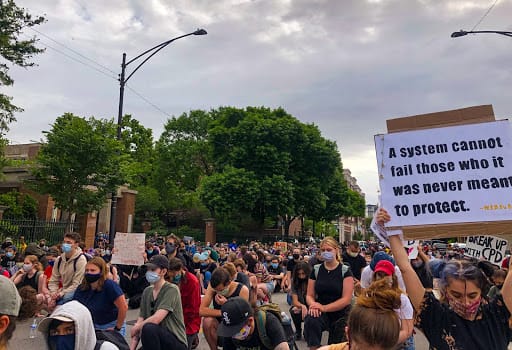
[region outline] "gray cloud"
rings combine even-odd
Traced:
[[[389,118],[492,103],[497,117],[507,117],[512,103],[508,95],[512,73],[508,67],[512,50],[510,38],[493,35],[482,35],[451,39],[450,33],[461,28],[469,30],[493,2],[478,0],[379,0],[279,0],[221,0],[213,1],[115,0],[107,1],[47,0],[18,0],[34,14],[47,13],[48,22],[36,29],[109,68],[102,74],[51,49],[35,59],[39,66],[30,70],[14,69],[15,87],[7,90],[24,109],[8,136],[13,142],[26,142],[40,138],[57,116],[69,111],[82,116],[112,117],[117,114],[118,82],[114,79],[119,72],[122,51],[130,58],[164,40],[204,27],[209,32],[208,36],[187,38],[174,43],[153,58],[130,80],[129,85],[167,113],[159,112],[130,91],[126,92],[124,110],[153,129],[157,139],[168,115],[177,115],[195,108],[209,109],[224,105],[244,106],[251,105],[281,106],[301,120],[317,124],[327,138],[337,141],[344,165],[356,176],[369,201],[375,203],[378,185],[372,135],[385,131],[385,120]],[[512,12],[512,1],[500,1],[478,29],[512,30],[508,14]],[[92,63],[40,35],[42,44],[50,45],[88,64]],[[28,36],[36,34],[27,29]]]

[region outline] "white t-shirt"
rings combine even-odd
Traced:
[[[362,288],[368,288],[372,282],[373,278],[373,273],[375,273],[371,269],[369,265],[368,265],[362,270],[360,283]],[[397,276],[398,284],[400,288],[403,292],[406,292],[406,290],[402,275],[398,266],[395,266],[395,275]]]
[[[412,320],[413,318],[414,312],[412,304],[406,294],[401,293],[401,304],[400,309],[394,309],[394,310],[397,314],[400,320]]]

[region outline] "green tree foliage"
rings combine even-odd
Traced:
[[[116,190],[118,186],[124,183],[124,177],[121,171],[121,164],[123,163],[122,144],[116,140],[116,126],[112,120],[107,120],[91,118],[87,119],[76,116],[69,112],[56,119],[50,131],[44,132],[46,136],[46,142],[42,147],[38,155],[38,166],[33,169],[36,180],[36,189],[41,193],[47,193],[51,195],[58,207],[68,212],[81,214],[101,209],[108,194]]]
[[[0,86],[9,86],[13,85],[14,81],[9,75],[9,67],[8,63],[26,68],[35,65],[30,59],[35,55],[45,51],[35,46],[37,39],[33,37],[29,39],[19,39],[23,29],[27,27],[32,27],[42,23],[46,20],[41,16],[34,18],[24,9],[17,6],[13,0],[0,0],[0,54],[6,62],[0,63]],[[0,134],[3,135],[8,129],[8,125],[15,120],[14,113],[22,111],[22,108],[15,106],[12,102],[12,98],[0,92]]]
[[[37,217],[37,211],[38,205],[37,200],[33,197],[27,194],[23,194],[16,191],[12,191],[4,194],[0,194],[0,205],[9,207],[4,211],[4,217],[19,219],[33,219]]]

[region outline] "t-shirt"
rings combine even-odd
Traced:
[[[342,278],[342,272],[343,264],[339,263],[335,269],[331,270],[327,270],[324,264],[319,265],[318,274],[316,277],[314,268],[311,273],[310,279],[315,280],[315,287],[316,301],[323,305],[327,305],[340,299],[343,293],[343,282],[345,278],[354,278],[349,267]],[[349,308],[345,308],[342,310],[327,314],[333,314],[334,319],[342,316]]]
[[[293,295],[297,295],[297,296],[299,303],[306,305],[307,285],[307,281],[304,283],[299,283],[299,288],[297,288],[295,287],[295,283],[292,283],[291,288],[291,294]]]
[[[266,320],[265,327],[267,336],[272,344],[272,348],[266,348],[261,341],[256,325],[252,334],[245,340],[241,341],[230,338],[224,338],[223,345],[223,350],[233,350],[237,349],[244,350],[262,350],[266,349],[271,350],[275,348],[279,344],[287,341],[284,330],[279,319],[271,313],[267,311],[266,316]]]
[[[477,319],[473,321],[467,320],[460,317],[445,304],[436,299],[432,292],[426,292],[422,304],[420,311],[416,319],[416,326],[423,332],[430,343],[430,349],[445,350],[455,349],[460,350],[486,349],[501,350],[506,350],[511,336],[511,331],[508,326],[508,320],[511,315],[504,303],[501,296],[490,302],[483,300],[477,315]]]
[[[412,320],[414,315],[414,310],[412,305],[407,295],[406,295],[402,293],[401,296],[401,304],[399,309],[394,309],[395,313],[397,313],[398,316],[400,320]]]
[[[154,314],[159,309],[167,310],[168,312],[167,316],[163,319],[160,325],[166,328],[177,337],[179,341],[186,345],[187,343],[181,299],[179,288],[175,285],[167,282],[165,282],[155,300],[153,297],[153,292],[154,286],[151,285],[145,288],[142,296],[139,317],[146,319]]]
[[[184,317],[186,328],[186,334],[191,335],[199,332],[201,324],[201,318],[199,315],[199,307],[201,302],[199,281],[193,274],[187,271],[185,278],[180,281],[179,288],[181,293],[181,297]]]
[[[287,272],[291,272],[293,275],[293,271],[297,263],[294,259],[289,259],[291,260],[288,260],[286,267]]]
[[[280,266],[279,266],[276,268],[274,268],[269,264],[267,267],[268,272],[272,275],[279,275],[284,272],[283,268]]]
[[[259,283],[264,283],[272,281],[272,278],[263,264],[258,262],[258,264],[257,262],[254,269],[254,273],[257,278]]]
[[[106,279],[104,283],[103,288],[99,291],[90,289],[86,290],[82,290],[81,287],[77,288],[73,297],[73,299],[78,301],[89,309],[94,323],[98,325],[104,325],[113,321],[117,320],[118,314],[118,310],[114,303],[123,293],[119,285],[110,279]]]
[[[236,277],[234,281],[237,282],[239,282],[245,285],[249,290],[251,289],[249,277],[244,273],[242,272],[237,272],[237,273]]]
[[[367,265],[365,258],[361,255],[359,254],[355,257],[350,256],[347,252],[342,253],[343,262],[348,264],[351,268],[353,275],[357,280],[361,280],[361,272],[363,268]]]

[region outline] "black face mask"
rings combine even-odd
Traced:
[[[293,258],[296,260],[298,260],[300,258],[300,254],[293,254]]]
[[[495,287],[496,285],[497,289],[501,290],[503,286],[503,284],[496,284]]]
[[[88,283],[93,283],[99,280],[101,276],[101,273],[97,273],[99,274],[85,274],[84,277]]]

